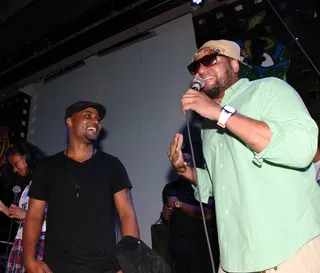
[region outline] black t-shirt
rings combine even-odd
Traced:
[[[112,257],[112,252],[115,245],[115,215],[114,194],[126,188],[131,188],[131,184],[124,166],[117,158],[97,150],[90,160],[81,163],[69,158],[62,152],[47,158],[43,163],[39,165],[33,179],[29,194],[31,198],[48,201],[47,225],[44,255],[44,260],[54,272],[83,272],[87,273],[100,272],[118,268]],[[76,185],[80,186],[78,191]]]

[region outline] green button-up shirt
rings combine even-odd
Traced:
[[[222,268],[229,272],[253,272],[260,271],[277,266],[289,258],[310,240],[320,234],[320,189],[315,180],[315,170],[312,161],[317,149],[318,129],[297,92],[285,82],[275,78],[267,78],[250,82],[246,79],[241,79],[226,91],[221,105],[227,104],[237,109],[239,113],[253,119],[265,122],[272,132],[272,138],[268,146],[261,153],[256,153],[246,144],[227,130],[219,130],[216,121],[206,120],[202,129],[203,151],[207,166],[206,170],[197,168],[198,180],[198,185],[195,189],[200,191],[202,202],[206,202],[210,196],[214,196],[216,204],[216,210]],[[196,199],[199,194],[195,192]]]

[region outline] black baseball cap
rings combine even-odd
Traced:
[[[98,111],[100,119],[102,120],[105,116],[106,115],[106,111],[105,107],[101,104],[88,101],[79,101],[77,102],[72,104],[68,107],[67,108],[65,114],[65,119],[70,117],[74,114],[83,110],[90,107],[95,109]]]

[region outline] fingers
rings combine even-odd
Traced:
[[[186,93],[184,94],[187,95],[185,94],[189,95],[193,95],[202,94],[200,92],[193,89],[188,89]]]
[[[179,150],[180,152],[183,142],[183,136],[181,134],[177,133],[173,139],[169,147],[168,154],[169,158],[172,163],[176,161],[179,155]]]
[[[42,271],[45,273],[53,273],[49,267],[48,268],[47,264],[43,263]]]

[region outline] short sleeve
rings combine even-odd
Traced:
[[[131,189],[132,187],[131,183],[126,170],[124,166],[118,158],[115,158],[114,163],[114,167],[113,171],[114,175],[113,174],[112,189],[113,194],[114,194],[124,189]]]
[[[47,166],[46,162],[41,162],[38,166],[32,178],[32,182],[28,195],[31,198],[39,200],[48,201],[49,196],[50,192],[50,173],[51,173]]]

